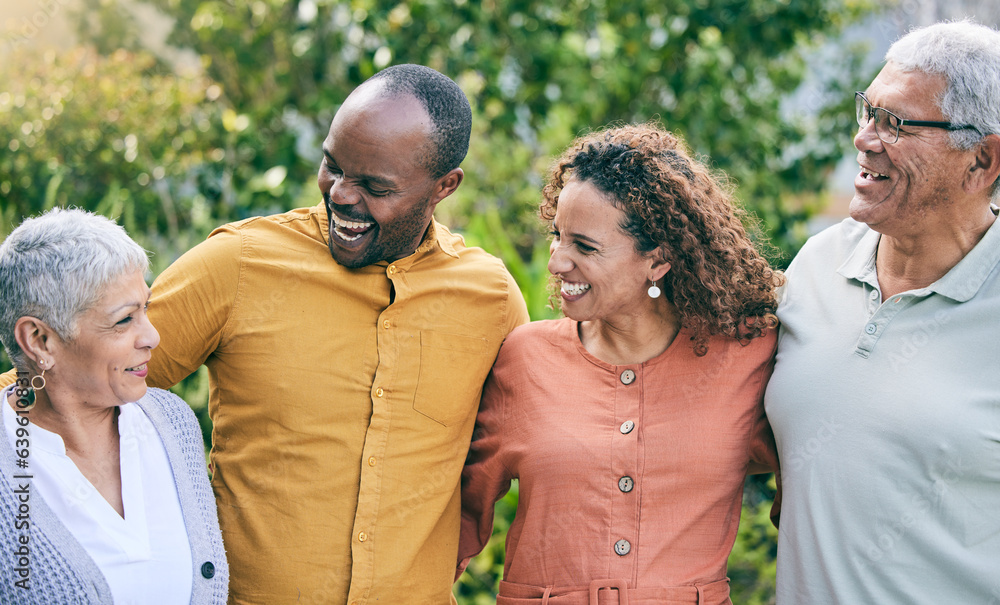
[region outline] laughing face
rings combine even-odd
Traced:
[[[970,153],[950,148],[947,130],[905,125],[900,128],[896,143],[884,143],[877,137],[873,119],[854,137],[860,170],[855,179],[855,195],[850,205],[850,213],[853,218],[884,234],[895,236],[921,233],[926,227],[926,221],[950,206],[949,202],[961,191],[963,177],[971,157]],[[946,120],[936,102],[946,84],[943,76],[916,71],[905,72],[890,62],[882,70],[868,89],[867,96],[873,106],[884,108],[905,119],[936,121]]]
[[[146,308],[151,294],[140,271],[122,276],[107,286],[100,300],[90,309],[82,313],[77,320],[77,335],[70,340],[58,343],[53,354],[54,360],[49,388],[57,388],[82,401],[86,407],[106,408],[140,400],[146,391],[147,363],[159,341],[159,334],[147,319]]]
[[[662,265],[655,262],[651,254],[644,255],[637,252],[634,239],[620,228],[626,216],[591,182],[570,180],[560,192],[554,220],[548,270],[560,280],[563,313],[567,316],[578,321],[613,321],[625,317],[648,313],[651,301],[646,292],[652,278],[659,279],[667,271]]]
[[[463,177],[459,168],[438,179],[432,177],[421,158],[432,149],[429,139],[431,124],[429,117],[417,99],[411,96],[386,97],[379,95],[379,84],[369,84],[361,87],[351,94],[336,114],[323,147],[324,157],[318,173],[318,186],[324,198],[329,222],[329,247],[334,260],[349,268],[363,267],[382,260],[391,261],[413,254],[428,227],[436,204],[456,188]]]

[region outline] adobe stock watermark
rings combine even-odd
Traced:
[[[16,468],[11,478],[12,492],[17,504],[14,526],[18,534],[13,542],[18,547],[9,553],[13,561],[13,570],[16,578],[14,588],[29,590],[31,579],[31,553],[32,547],[30,538],[31,520],[31,486],[33,475],[30,471],[30,463],[31,433],[28,415],[34,402],[33,398],[29,396],[34,387],[26,371],[18,371],[14,391],[16,399],[17,427],[15,431],[14,451]],[[8,587],[4,587],[0,590],[6,591]]]
[[[791,455],[786,464],[794,470],[800,470],[821,452],[825,444],[833,440],[836,434],[844,427],[832,419],[827,418],[820,421],[821,425],[814,435],[801,444],[791,448]]]
[[[903,343],[899,350],[890,352],[888,359],[893,372],[898,372],[914,358],[950,320],[949,313],[944,310],[938,310],[931,320],[922,320],[918,322],[918,328],[903,339]]]
[[[939,477],[930,484],[926,490],[910,495],[910,505],[894,521],[873,540],[869,539],[865,547],[865,556],[870,563],[878,562],[894,550],[899,541],[907,535],[917,522],[951,492],[951,486],[964,476],[965,472],[961,458],[954,456],[945,461]]]
[[[26,45],[37,37],[39,33],[50,25],[55,17],[65,10],[71,4],[70,0],[40,0],[35,2],[36,10],[30,15],[17,20],[13,28],[8,29],[4,34],[6,45],[12,50]]]

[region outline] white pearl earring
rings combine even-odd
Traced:
[[[661,294],[661,290],[655,283],[655,281],[651,280],[651,285],[647,291],[649,297],[654,299],[658,298]]]

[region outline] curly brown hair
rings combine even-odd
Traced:
[[[654,123],[610,128],[578,138],[553,165],[548,184],[544,187],[540,215],[546,222],[554,220],[560,193],[569,180],[591,183],[604,193],[625,216],[621,229],[634,239],[638,253],[658,251],[672,267],[664,279],[666,295],[678,311],[682,327],[692,329],[695,353],[705,355],[709,337],[720,333],[746,343],[776,326],[776,288],[785,282],[782,273],[771,268],[752,243],[742,222],[747,215],[735,202],[727,179],[693,158],[683,141]]]

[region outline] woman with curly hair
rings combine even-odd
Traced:
[[[463,509],[459,572],[491,537],[495,502],[519,479],[519,504],[507,538],[507,556],[497,604],[730,604],[726,563],[737,533],[745,475],[778,469],[773,440],[761,402],[775,350],[775,289],[783,280],[753,248],[724,182],[695,160],[677,137],[651,124],[613,128],[578,139],[556,163],[544,192],[540,215],[553,226],[549,268],[558,286],[565,318],[522,325],[507,337],[485,387],[469,459],[463,477]]]

